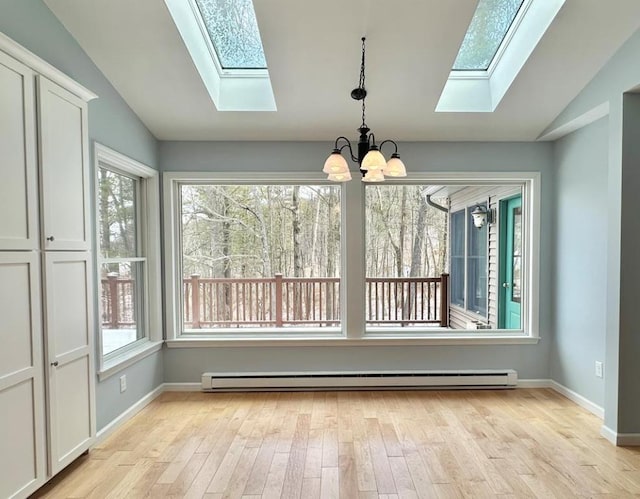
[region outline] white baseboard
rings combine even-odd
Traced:
[[[143,409],[147,405],[157,397],[164,391],[164,385],[163,383],[139,400],[99,431],[97,432],[94,444],[95,446],[105,440],[108,436]]]
[[[523,379],[518,381],[518,388],[550,388],[587,410],[601,419],[604,419],[604,409],[572,390],[550,379]]]
[[[601,428],[600,434],[606,439],[610,442],[615,445],[617,445],[617,433],[612,430],[608,427],[604,425]]]
[[[180,391],[190,392],[201,391],[201,383],[163,383],[143,397],[109,423],[96,434],[94,445],[97,445],[106,439],[107,437],[139,412],[162,393],[167,391],[171,391],[175,392]]]
[[[560,384],[553,380],[549,380],[550,384],[550,388],[561,394],[570,400],[589,411],[601,419],[604,419],[604,409],[576,392]]]
[[[183,392],[194,392],[202,390],[202,386],[200,382],[196,382],[192,383],[163,383],[164,391]]]
[[[601,435],[614,445],[619,446],[640,446],[640,433],[618,433],[606,426],[604,424],[601,428]]]
[[[517,383],[517,388],[551,388],[551,380],[547,379],[519,379]]]

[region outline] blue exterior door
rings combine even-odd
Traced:
[[[521,195],[501,202],[500,258],[500,285],[499,327],[507,329],[521,329],[522,273],[522,202]]]

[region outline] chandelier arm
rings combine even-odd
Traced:
[[[349,149],[349,151],[350,159],[355,163],[359,163],[358,159],[354,156],[350,140],[343,136],[339,136],[335,141],[335,145],[334,149],[340,151],[341,154],[343,152],[342,151],[345,147]],[[341,147],[340,145],[340,148],[338,144],[341,139],[345,142]]]
[[[369,135],[369,142],[370,146],[376,146],[375,140],[375,136],[373,132],[372,131]]]
[[[398,148],[397,144],[394,140],[388,139],[386,139],[380,143],[379,148],[381,150],[383,145],[387,143],[390,143],[394,145],[395,149],[394,154],[397,154],[398,152]]]

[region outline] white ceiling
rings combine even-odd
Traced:
[[[568,0],[494,113],[434,113],[436,105],[476,5],[476,0],[254,0],[278,110],[274,112],[218,112],[208,94],[172,20],[163,0],[44,0],[158,140],[333,140],[338,134],[356,138],[355,130],[360,124],[360,104],[349,97],[350,91],[358,84],[361,36],[367,35],[367,123],[378,137],[409,141],[458,140],[534,140],[564,108],[640,25],[640,0]]]

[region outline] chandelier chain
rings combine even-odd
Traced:
[[[362,39],[362,47],[361,66],[359,82],[359,88],[365,91],[365,36]],[[366,98],[366,93],[362,100],[362,126],[366,128],[365,118],[366,103],[365,105]]]

